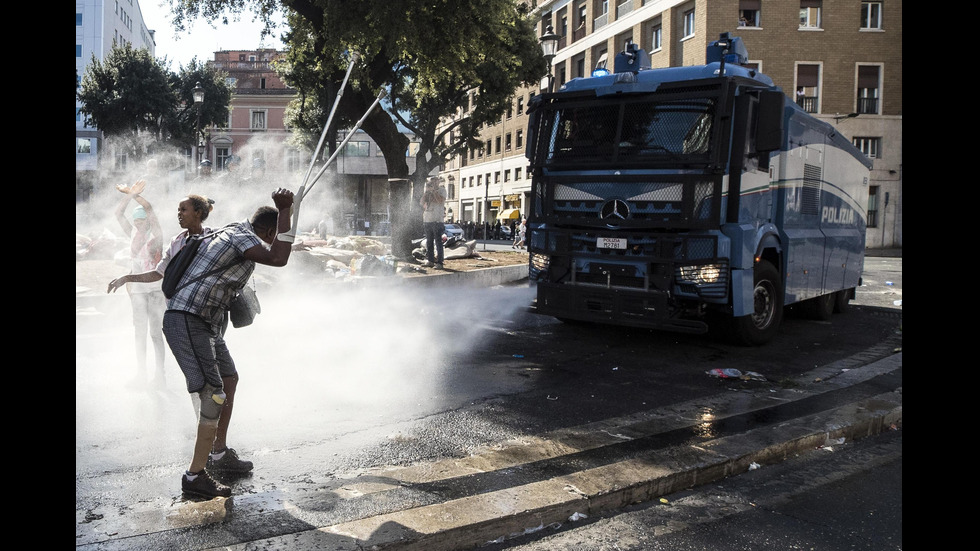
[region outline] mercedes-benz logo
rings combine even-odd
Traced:
[[[629,215],[629,207],[627,203],[619,199],[615,199],[607,201],[603,204],[599,212],[599,217],[602,219],[613,222],[627,219]]]

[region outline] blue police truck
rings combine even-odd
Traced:
[[[532,177],[528,228],[529,274],[537,293],[531,311],[572,322],[591,322],[696,333],[720,326],[740,344],[759,345],[772,341],[781,324],[784,307],[794,304],[820,320],[845,309],[860,284],[864,257],[870,160],[830,125],[805,112],[765,75],[745,65],[748,58],[742,39],[724,33],[707,47],[706,65],[652,69],[647,53],[631,44],[614,59],[614,72],[569,80],[557,92],[540,94],[531,101],[526,152]]]

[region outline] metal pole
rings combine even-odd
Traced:
[[[304,177],[300,190],[302,192],[311,174],[317,157],[321,150],[336,110],[343,95],[350,75],[355,64],[359,57],[355,51],[352,55],[347,71],[341,85],[337,96],[330,112],[326,123],[323,129],[320,139],[312,156],[310,165]]]
[[[309,188],[304,184],[294,196],[294,201],[292,223],[292,228],[297,228],[298,224],[299,206],[305,196],[312,188],[315,183],[335,159],[344,146],[349,142],[353,135],[361,126],[385,96],[388,93],[382,88],[373,104],[367,110],[360,120],[354,126],[342,142],[309,184]]]

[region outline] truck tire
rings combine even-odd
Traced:
[[[846,312],[848,308],[848,304],[851,299],[854,288],[850,289],[844,289],[836,292],[835,295],[834,313],[842,313]]]
[[[829,321],[834,311],[837,300],[837,292],[831,293],[805,300],[802,305],[807,316],[812,319],[820,321]]]
[[[732,319],[732,334],[738,344],[753,346],[764,345],[774,338],[780,326],[783,315],[783,285],[779,274],[775,267],[768,261],[762,260],[754,268],[754,313],[746,316],[737,317]]]

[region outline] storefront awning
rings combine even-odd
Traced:
[[[506,209],[497,216],[498,219],[520,219],[520,213],[519,209]]]

